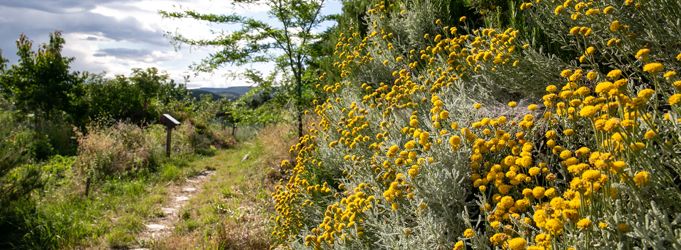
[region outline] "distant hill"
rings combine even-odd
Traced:
[[[251,89],[253,87],[247,86],[234,86],[236,87],[216,88],[205,88],[191,89],[192,95],[197,98],[201,96],[206,94],[210,94],[213,98],[213,99],[226,98],[230,100],[234,100],[239,98]]]

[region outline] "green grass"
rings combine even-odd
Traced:
[[[236,148],[216,151],[214,155],[172,159],[149,171],[109,179],[93,183],[89,197],[83,195],[83,181],[76,177],[72,169],[73,159],[61,159],[39,166],[44,174],[48,174],[47,184],[42,191],[33,193],[30,198],[0,211],[0,249],[11,248],[31,249],[120,248],[152,244],[153,248],[173,249],[182,248],[227,248],[244,247],[248,249],[265,249],[269,243],[269,237],[267,219],[272,212],[266,178],[272,159],[258,139],[239,144]],[[156,242],[137,242],[136,238],[145,228],[145,221],[163,216],[162,205],[172,198],[167,187],[174,183],[178,184],[206,169],[217,171],[203,185],[199,192],[179,211],[179,219],[171,236]],[[242,161],[247,154],[247,159]]]
[[[189,164],[193,159],[173,159],[162,165],[154,172],[140,173],[136,176],[113,178],[93,184],[93,189],[88,197],[83,197],[82,184],[74,176],[69,167],[46,165],[44,172],[54,174],[52,169],[61,169],[60,178],[51,177],[43,192],[33,194],[31,199],[13,205],[11,210],[5,210],[1,215],[0,231],[9,232],[0,238],[0,248],[9,247],[27,249],[76,248],[80,247],[107,248],[125,247],[137,244],[135,239],[138,233],[145,229],[144,223],[147,219],[164,215],[160,205],[168,199],[167,187],[170,183],[183,181],[186,177],[195,175],[205,168],[194,164]]]

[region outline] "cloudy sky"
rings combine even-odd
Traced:
[[[189,88],[204,87],[219,87],[249,85],[244,79],[234,78],[232,72],[239,72],[245,70],[228,65],[212,73],[202,73],[198,75],[189,70],[189,66],[207,56],[213,49],[183,46],[179,48],[174,47],[164,35],[168,31],[181,33],[186,36],[194,38],[209,38],[217,31],[230,29],[198,21],[165,19],[158,14],[159,10],[173,11],[189,9],[207,13],[238,14],[259,18],[267,18],[267,7],[263,5],[235,6],[230,1],[218,0],[0,0],[0,49],[3,55],[13,63],[17,61],[15,41],[22,32],[34,41],[34,49],[38,44],[48,41],[49,33],[57,30],[62,31],[66,44],[63,52],[66,56],[75,57],[72,69],[80,71],[104,72],[108,75],[129,74],[131,68],[156,67],[170,74],[173,79],[180,80],[185,76],[190,76]],[[333,14],[340,12],[340,0],[327,1],[322,13]],[[273,65],[269,64],[246,66],[266,72],[273,70]],[[327,27],[333,24],[327,22],[322,25]]]

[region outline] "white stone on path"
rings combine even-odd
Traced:
[[[177,210],[178,209],[172,208],[162,208],[163,213],[166,214],[174,214]]]
[[[153,231],[159,231],[163,230],[167,228],[165,225],[159,224],[147,224],[146,226],[148,230]]]
[[[181,202],[189,200],[189,197],[185,196],[179,196],[175,197],[175,199],[177,202]]]
[[[189,192],[187,193],[195,192],[197,189],[193,187],[186,187],[181,190],[184,192]]]

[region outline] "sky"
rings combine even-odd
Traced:
[[[63,52],[64,56],[75,57],[71,70],[99,73],[105,72],[109,77],[121,74],[128,75],[132,68],[156,67],[166,72],[176,81],[183,82],[184,77],[189,76],[188,88],[243,86],[252,84],[237,75],[250,67],[268,75],[275,68],[272,63],[257,64],[237,67],[228,64],[213,72],[196,74],[189,67],[207,56],[218,48],[174,46],[166,36],[166,32],[177,32],[191,38],[209,38],[214,36],[215,32],[229,31],[229,27],[219,26],[204,22],[187,19],[164,19],[158,14],[159,10],[171,11],[194,10],[204,13],[227,14],[238,14],[274,22],[267,14],[268,7],[259,3],[246,6],[234,6],[231,1],[217,0],[0,0],[0,47],[3,57],[9,59],[11,65],[17,61],[15,41],[22,32],[33,42],[35,48],[47,41],[51,32],[61,31],[66,42]],[[341,10],[340,0],[326,0],[322,14],[338,14]],[[330,27],[333,23],[325,22],[320,29]]]

